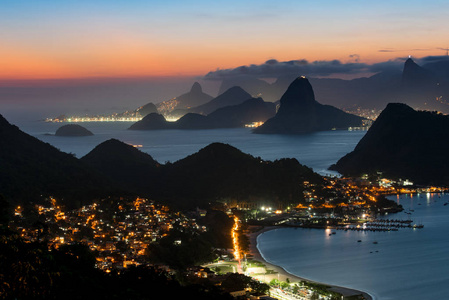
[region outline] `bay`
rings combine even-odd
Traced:
[[[269,262],[282,267],[292,274],[320,282],[343,286],[367,292],[375,298],[384,300],[397,299],[417,300],[422,299],[447,299],[449,292],[449,272],[447,268],[449,264],[449,237],[447,233],[449,226],[449,205],[445,205],[449,200],[449,194],[421,194],[395,196],[389,197],[404,206],[404,212],[382,217],[406,220],[410,218],[416,223],[422,223],[425,227],[421,229],[402,228],[397,231],[383,232],[368,232],[340,231],[330,236],[328,230],[283,228],[263,233],[258,238],[258,248],[264,258]]]

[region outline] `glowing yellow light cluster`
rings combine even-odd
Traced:
[[[239,228],[239,219],[236,217],[234,217],[234,225],[232,231],[233,243],[234,249],[234,253],[235,259],[239,260],[240,258],[240,251],[238,243],[238,236],[237,231]]]

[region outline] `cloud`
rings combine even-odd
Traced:
[[[423,63],[434,62],[436,61],[449,60],[449,56],[445,55],[443,56],[429,56],[421,58],[420,61]]]
[[[253,64],[230,69],[219,69],[210,72],[200,79],[211,80],[221,80],[240,77],[267,78],[278,78],[282,76],[298,76],[303,75],[313,77],[325,77],[335,75],[339,76],[343,75],[360,76],[382,72],[398,72],[402,71],[404,63],[410,56],[398,57],[394,59],[382,62],[370,64],[362,63],[358,54],[350,54],[347,62],[342,62],[339,60],[319,60],[310,62],[305,59],[293,60],[281,62],[275,59],[270,59],[261,64]],[[411,57],[419,64],[423,64],[443,60],[449,60],[449,56],[428,56],[420,58]],[[388,49],[378,50],[381,51],[389,51],[394,52],[403,50]]]
[[[242,76],[250,76],[260,78],[276,78],[280,76],[287,75],[327,76],[333,74],[354,74],[366,72],[370,67],[366,64],[359,62],[359,56],[355,54],[349,57],[355,62],[342,63],[340,60],[326,60],[310,62],[304,59],[280,62],[275,59],[271,59],[262,64],[258,65],[254,64],[246,66],[242,66],[232,69],[220,69],[210,72],[204,76],[204,79],[209,80],[222,80],[228,78]]]

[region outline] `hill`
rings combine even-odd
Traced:
[[[50,196],[63,198],[66,205],[76,205],[84,202],[88,202],[96,197],[108,195],[117,190],[111,184],[96,172],[71,155],[60,151],[54,147],[35,138],[23,132],[17,127],[11,124],[0,115],[0,139],[2,143],[0,150],[0,192],[12,203],[22,203],[38,200]]]
[[[366,173],[382,172],[386,177],[408,179],[420,184],[449,184],[449,158],[447,154],[449,150],[449,116],[427,111],[417,111],[405,104],[399,103],[389,103],[352,152],[343,157],[331,168],[345,175],[359,175]]]
[[[120,185],[123,190],[131,190],[137,193],[142,193],[147,191],[148,183],[155,178],[157,170],[160,164],[147,154],[130,145],[124,143],[115,139],[110,139],[98,145],[86,155],[80,159],[84,163],[97,171],[110,180]]]
[[[206,207],[217,201],[226,200],[249,202],[270,205],[285,205],[303,200],[303,182],[307,181],[317,183],[322,181],[321,176],[315,173],[309,168],[300,164],[296,159],[283,159],[272,162],[263,160],[244,153],[232,146],[220,143],[214,143],[207,146],[195,153],[174,163],[159,164],[149,156],[130,146],[115,140],[109,140],[98,146],[81,160],[115,182],[119,182],[128,189],[133,189],[143,196],[147,196],[164,202],[180,209],[191,209],[198,206]]]
[[[283,133],[292,134],[335,129],[344,129],[353,126],[361,126],[363,118],[346,113],[332,106],[320,104],[316,101],[312,87],[309,82],[305,77],[299,77],[292,82],[280,100],[280,107],[276,115],[272,118],[268,120],[261,126],[255,129],[253,133]]]
[[[222,199],[233,199],[237,201],[255,201],[260,205],[287,205],[291,203],[303,201],[303,181],[318,182],[322,180],[321,176],[315,173],[309,168],[300,164],[296,159],[284,159],[273,161],[265,161],[245,153],[227,144],[213,143],[193,154],[172,164],[166,165],[162,179],[170,188],[165,190],[163,197],[171,200],[178,199],[178,205],[204,205]]]

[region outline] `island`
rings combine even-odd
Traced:
[[[80,125],[76,124],[67,124],[58,128],[55,134],[55,136],[75,137],[86,136],[91,136],[94,134],[93,133],[84,127]]]

